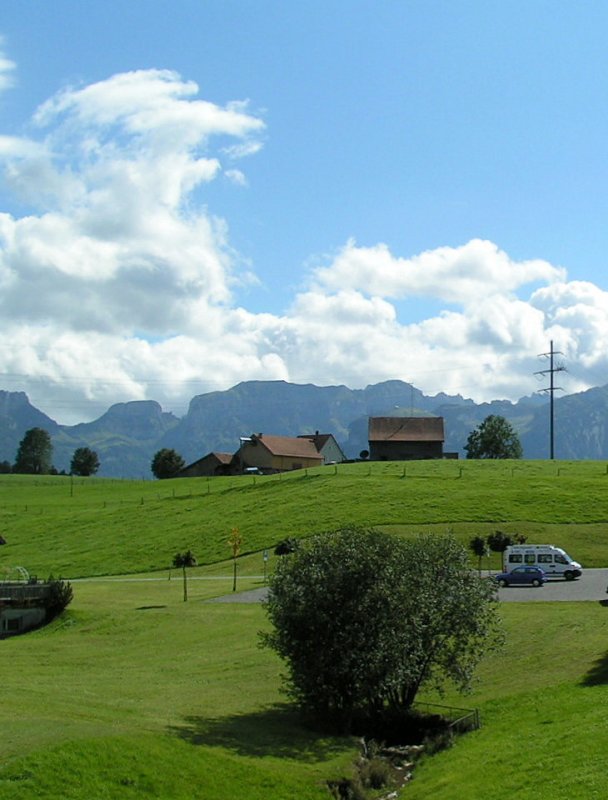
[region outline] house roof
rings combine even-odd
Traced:
[[[372,442],[382,441],[411,442],[430,442],[445,441],[443,417],[369,417],[368,440]]]
[[[298,436],[299,439],[308,439],[312,441],[318,451],[321,451],[322,449],[329,440],[334,438],[332,434],[324,434],[316,433],[314,434],[303,434]]]
[[[264,446],[273,456],[284,456],[305,458],[318,460],[322,460],[313,441],[307,438],[278,436],[265,434],[253,434],[251,438],[252,443],[257,441]]]
[[[214,460],[222,464],[228,464],[232,461],[233,455],[229,453],[215,452],[213,451],[198,459],[194,462],[185,466],[181,471],[186,470],[202,463]]]
[[[234,455],[230,453],[216,452],[215,451],[209,454],[210,456],[214,456],[218,461],[224,464],[229,464],[232,460],[233,456]]]

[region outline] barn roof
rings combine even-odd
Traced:
[[[320,456],[314,443],[311,439],[304,438],[280,436],[265,434],[257,434],[251,436],[252,442],[259,441],[273,456],[284,456],[314,459],[322,462],[322,456]]]
[[[372,442],[388,442],[392,441],[401,442],[430,442],[445,441],[443,417],[369,417],[368,440]]]

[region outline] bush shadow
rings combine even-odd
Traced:
[[[304,726],[299,714],[287,705],[277,705],[255,713],[212,719],[199,716],[185,717],[183,725],[169,726],[168,732],[194,745],[216,746],[226,748],[240,755],[260,757],[266,755],[318,763],[352,748],[352,739],[326,736]]]
[[[586,686],[598,686],[608,684],[608,652],[596,659],[596,660],[589,671],[584,677],[581,682],[581,685]]]

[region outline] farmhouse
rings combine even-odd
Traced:
[[[179,471],[176,477],[200,477],[225,475],[230,474],[230,467],[233,457],[231,453],[215,452],[210,452],[209,454],[186,466]]]
[[[243,472],[247,469],[256,468],[267,474],[319,466],[323,465],[324,459],[312,440],[307,437],[291,437],[270,435],[258,433],[247,437],[243,437],[238,451],[234,456],[232,464],[233,471]]]
[[[369,452],[371,460],[405,460],[443,458],[444,430],[444,421],[442,417],[370,417],[368,427]]]
[[[313,434],[302,434],[297,437],[303,439],[308,439],[313,442],[317,451],[323,458],[323,464],[342,462],[346,460],[346,456],[332,434],[320,434],[318,430]]]

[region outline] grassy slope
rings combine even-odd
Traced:
[[[606,721],[608,710],[608,607],[597,603],[543,603],[537,605],[507,604],[502,609],[508,636],[504,649],[488,658],[480,669],[478,687],[465,702],[481,708],[483,727],[478,731],[461,738],[455,747],[428,760],[419,767],[409,795],[414,800],[439,800],[517,797],[522,800],[548,796],[555,800],[605,798],[605,755],[608,744]],[[451,697],[452,702],[463,704],[463,698]]]
[[[325,798],[324,777],[347,768],[352,756],[351,742],[323,738],[302,729],[292,713],[282,705],[278,687],[280,666],[275,656],[257,647],[257,631],[266,625],[261,607],[250,605],[203,604],[202,600],[215,591],[211,582],[191,581],[189,603],[181,602],[181,581],[76,583],[76,598],[65,618],[38,632],[0,642],[3,658],[3,702],[0,712],[3,740],[0,798],[204,797],[213,800],[233,795],[236,785],[246,798]]]
[[[190,603],[181,603],[181,575],[161,572],[151,581],[75,583],[76,598],[66,618],[39,632],[0,643],[3,655],[2,754],[0,761],[0,798],[224,798],[238,792],[248,799],[325,798],[324,779],[346,773],[355,750],[344,740],[324,739],[302,729],[282,704],[278,678],[281,668],[273,654],[257,648],[257,632],[266,622],[258,606],[204,604],[202,600],[231,590],[229,563],[191,571],[209,580],[190,580]],[[258,550],[287,535],[301,535],[349,521],[383,525],[399,533],[450,526],[466,540],[481,530],[519,530],[564,545],[587,566],[606,566],[608,559],[603,521],[608,518],[604,464],[459,464],[427,463],[400,465],[356,465],[279,478],[232,480],[207,481],[139,482],[78,481],[71,487],[68,479],[28,479],[13,475],[0,480],[1,531],[10,543],[0,549],[0,564],[23,563],[33,572],[84,575],[165,568],[174,552],[191,546],[203,561],[214,562],[226,557],[229,528],[239,525],[248,550]],[[484,662],[479,686],[471,698],[448,697],[447,702],[480,707],[485,726],[478,732],[461,738],[454,748],[421,764],[404,798],[524,798],[540,792],[556,798],[603,797],[607,666],[607,609],[596,603],[506,604],[502,609],[508,634],[506,648]],[[259,584],[262,562],[258,552],[239,560],[239,589]]]
[[[168,566],[175,551],[192,548],[202,564],[221,561],[229,555],[227,537],[234,526],[240,527],[246,552],[260,551],[286,536],[300,536],[354,522],[409,534],[435,525],[441,532],[450,527],[467,542],[473,534],[497,529],[523,531],[530,539],[560,543],[587,567],[608,564],[603,525],[608,521],[608,476],[605,465],[595,462],[549,464],[545,462],[443,462],[413,462],[406,465],[391,463],[345,465],[265,478],[188,479],[158,482],[130,482],[64,478],[0,477],[0,530],[9,543],[2,549],[2,563],[25,565],[33,573],[44,574],[50,571],[70,577],[150,571]]]

